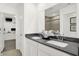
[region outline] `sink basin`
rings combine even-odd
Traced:
[[[61,47],[65,48],[64,47],[68,46],[68,44],[63,42],[55,41],[50,41],[46,42],[57,46]]]
[[[42,39],[42,38],[38,36],[34,36],[34,37],[31,38],[33,39]]]

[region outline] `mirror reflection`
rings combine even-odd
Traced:
[[[45,30],[48,31],[53,30],[51,31],[58,32],[56,31],[60,32],[60,20],[59,9],[56,9],[58,5],[54,6],[56,7],[47,8],[49,9],[45,10]]]

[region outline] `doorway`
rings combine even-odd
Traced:
[[[16,49],[16,19],[15,15],[6,13],[0,13],[0,33],[1,31],[0,36],[1,39],[0,40],[2,43],[1,45],[4,47],[3,51],[14,49]]]

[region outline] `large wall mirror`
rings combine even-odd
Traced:
[[[51,31],[57,32],[55,31],[60,31],[60,21],[59,16],[60,18],[59,13],[59,11],[54,8],[56,7],[50,7],[52,8],[47,8],[49,9],[45,10],[45,30],[48,31],[53,30]]]
[[[45,10],[45,30],[50,31],[51,30],[57,32],[57,31],[60,32],[60,9],[61,9],[68,5],[69,4],[65,4],[61,3],[62,4],[58,4]]]

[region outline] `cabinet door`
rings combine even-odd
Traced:
[[[37,56],[37,51],[38,53],[37,48],[37,47],[31,45],[30,54],[30,56]]]
[[[38,50],[38,55],[45,56],[70,56],[70,55],[66,53],[53,48],[51,48],[47,46],[40,44],[39,43]]]
[[[34,41],[30,40],[30,46],[31,50],[30,48],[31,54],[31,56],[37,56],[37,51],[38,53],[37,47],[38,49],[38,43]]]
[[[31,54],[30,50],[31,48],[30,47],[30,43],[29,39],[26,38],[25,41],[24,47],[25,45],[24,52],[25,57],[26,56],[30,56],[30,52]]]
[[[37,42],[33,41],[29,39],[26,39],[26,55],[29,56],[37,56],[37,44],[38,46]]]
[[[51,56],[51,54],[47,52],[42,50],[43,49],[38,49],[38,56]]]
[[[49,48],[44,48],[47,47],[41,44],[38,44],[38,56],[51,56],[51,54],[48,49]]]

